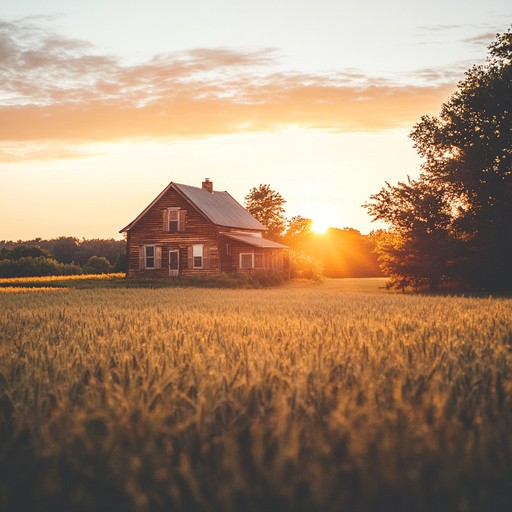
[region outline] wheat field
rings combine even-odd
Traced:
[[[26,511],[284,511],[509,511],[512,501],[512,299],[503,298],[434,297],[390,293],[382,289],[382,280],[329,280],[321,284],[295,283],[275,289],[247,290],[173,288],[169,289],[48,289],[34,293],[0,293],[0,511]]]

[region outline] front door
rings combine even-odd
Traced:
[[[176,249],[174,250],[170,250],[169,253],[169,276],[171,277],[175,277],[179,275],[179,251],[180,250]]]

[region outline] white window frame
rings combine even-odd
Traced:
[[[193,266],[192,264],[193,269],[202,269],[204,266],[204,245],[202,244],[194,244],[192,247],[192,260]],[[196,265],[196,258],[200,258],[201,263],[200,265]]]
[[[254,252],[244,252],[239,254],[239,268],[242,270],[250,270],[254,269]],[[251,258],[251,265],[250,267],[246,267],[242,264],[244,255],[245,256],[250,256]]]

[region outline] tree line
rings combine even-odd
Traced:
[[[512,252],[512,34],[510,29],[505,33],[499,34],[490,46],[486,63],[469,68],[457,89],[442,106],[439,116],[423,116],[410,135],[419,154],[424,159],[418,179],[408,179],[395,185],[387,183],[379,192],[373,195],[365,206],[373,217],[388,222],[389,228],[376,239],[376,251],[383,271],[390,276],[393,286],[436,289],[443,287],[488,290],[512,290],[512,268],[510,256]]]
[[[94,239],[88,240],[65,236],[47,240],[40,238],[24,241],[0,241],[0,277],[21,277],[55,275],[92,274],[116,272],[126,272],[126,253],[124,240],[104,239]]]
[[[245,208],[266,227],[265,237],[284,244],[290,247],[290,264],[292,277],[319,278],[323,276],[330,277],[373,277],[382,275],[375,252],[375,234],[364,235],[354,228],[330,228],[323,234],[314,233],[312,229],[313,220],[299,215],[286,219],[284,205],[286,201],[280,193],[272,189],[269,184],[261,184],[257,187],[253,187],[245,197]]]

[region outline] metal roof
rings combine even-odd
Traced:
[[[180,184],[174,184],[176,188],[184,194],[190,201],[195,206],[210,220],[215,224],[221,226],[257,230],[264,231],[266,228],[255,218],[226,191],[216,191],[210,192],[203,188]]]
[[[119,232],[129,231],[153,206],[171,187],[175,189],[188,199],[206,218],[216,225],[226,227],[264,231],[267,229],[241,205],[226,191],[216,191],[210,192],[203,188],[180,184],[171,182],[139,216],[127,226]]]
[[[263,238],[249,235],[245,235],[228,233],[223,233],[224,236],[256,247],[263,248],[288,249],[288,246]]]

